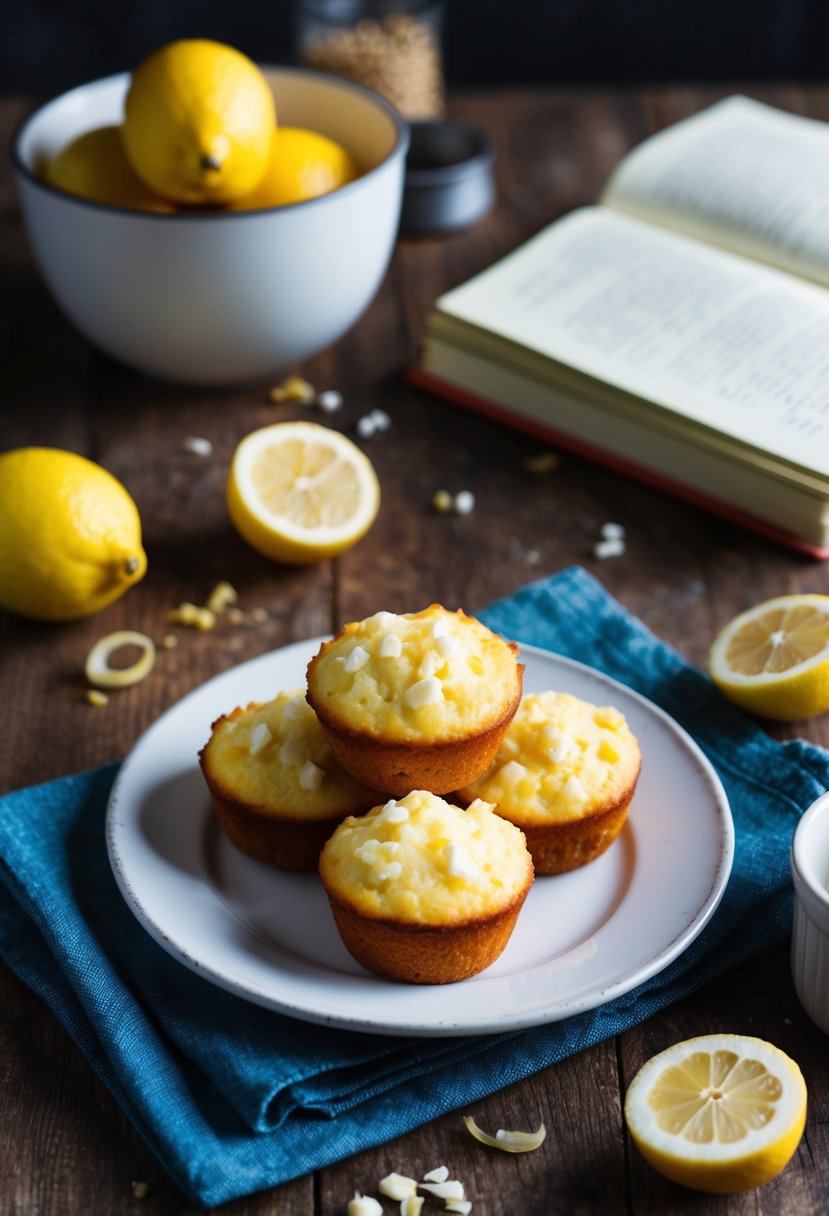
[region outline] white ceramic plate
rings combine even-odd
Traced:
[[[627,824],[608,852],[581,871],[536,879],[505,952],[487,971],[455,985],[422,986],[393,983],[368,974],[344,951],[317,876],[279,872],[245,857],[226,840],[213,814],[196,758],[217,716],[249,701],[271,699],[279,690],[303,687],[307,663],[319,646],[318,638],[264,655],[217,676],[172,707],[141,738],[124,762],[112,791],[107,818],[108,849],[117,883],[137,919],[162,947],[202,977],[246,999],[303,1020],[377,1033],[431,1036],[496,1032],[554,1021],[600,1005],[629,990],[672,962],[697,936],[716,909],[731,870],[734,834],[728,803],[718,777],[694,742],[669,716],[644,698],[586,666],[522,645],[525,692],[552,688],[622,710],[640,742],[644,765]]]

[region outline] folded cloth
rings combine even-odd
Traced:
[[[215,1205],[287,1180],[404,1133],[632,1026],[789,932],[792,905],[787,851],[798,816],[829,784],[829,753],[799,740],[777,744],[725,703],[709,682],[627,613],[584,570],[571,569],[525,588],[477,615],[507,637],[575,658],[636,689],[671,714],[699,743],[724,782],[736,825],[736,851],[732,874],[719,908],[697,940],[667,968],[624,997],[564,1021],[506,1034],[437,1039],[378,1036],[308,1024],[262,1009],[214,986],[176,962],[140,927],[117,890],[105,852],[104,816],[116,765],[9,794],[0,803],[0,953],[16,973],[46,1001],[179,1186],[205,1205]]]

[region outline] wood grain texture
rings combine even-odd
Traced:
[[[6,791],[121,757],[156,717],[191,689],[233,664],[380,609],[411,610],[435,601],[472,611],[536,578],[579,563],[691,662],[703,668],[713,632],[739,610],[770,595],[799,591],[829,592],[829,570],[577,457],[563,456],[558,471],[533,477],[524,466],[538,443],[417,392],[403,379],[434,297],[481,269],[569,209],[594,200],[610,170],[633,143],[736,88],[653,85],[639,89],[499,91],[453,97],[452,112],[485,128],[495,144],[498,203],[485,222],[449,238],[401,240],[377,299],[350,334],[299,370],[318,386],[342,390],[346,406],[329,422],[353,437],[359,417],[378,406],[392,415],[392,428],[363,442],[380,475],[384,505],[374,529],[338,561],[307,569],[277,568],[245,547],[232,531],[224,506],[224,482],[234,445],[252,428],[305,413],[271,405],[266,387],[217,394],[171,389],[143,379],[94,352],[63,320],[34,269],[7,168],[0,184],[0,276],[9,308],[4,327],[0,450],[33,442],[68,447],[99,460],[124,481],[139,503],[150,562],[149,576],[130,595],[94,619],[51,627],[0,616],[0,676],[5,708],[0,744],[0,788]],[[443,1162],[465,1182],[479,1216],[611,1213],[800,1216],[829,1210],[829,1074],[826,1041],[796,1003],[785,946],[772,948],[636,1029],[476,1103],[470,1111],[485,1128],[548,1126],[544,1148],[521,1158],[486,1150],[468,1137],[458,1112],[294,1183],[225,1206],[226,1216],[342,1216],[356,1186],[370,1193],[390,1169],[417,1175]],[[190,1216],[201,1209],[178,1192],[48,1010],[10,973],[0,968],[0,1213]],[[677,1039],[720,1028],[761,1035],[790,1051],[803,1067],[811,1095],[807,1132],[796,1158],[780,1179],[756,1193],[728,1199],[701,1197],[664,1182],[640,1161],[624,1135],[620,1103],[628,1080],[649,1055]],[[234,583],[244,610],[262,609],[263,620],[200,634],[177,627],[178,647],[161,653],[152,677],[95,711],[84,702],[83,660],[101,633],[128,626],[161,638],[171,630],[165,614],[183,599],[202,602],[219,578]],[[829,118],[829,87],[777,86],[742,90],[795,111]],[[629,540],[624,558],[599,562],[592,553],[603,522],[623,523]],[[438,515],[431,501],[439,488],[472,490],[478,505],[470,517]],[[802,735],[829,747],[829,718],[769,729],[780,739]],[[0,132],[5,144],[30,101],[0,102]],[[214,452],[207,461],[183,450],[185,438],[208,437]],[[132,1181],[148,1182],[148,1197],[134,1198]]]

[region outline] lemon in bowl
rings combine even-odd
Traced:
[[[44,175],[47,182],[59,189],[89,200],[131,209],[161,212],[172,212],[174,208],[168,200],[154,193],[135,173],[125,151],[120,126],[109,125],[88,131],[72,140],[46,167]]]
[[[123,135],[127,157],[141,180],[162,197],[186,204],[224,204],[242,197],[259,184],[268,163],[276,124],[274,97],[263,74],[251,60],[233,47],[207,39],[184,39],[165,45],[148,56],[135,70],[126,96]]]
[[[44,180],[43,171],[71,141],[97,128],[122,125],[132,78],[126,73],[81,86],[39,108],[19,129],[12,149],[16,183],[34,257],[56,301],[83,336],[107,354],[153,377],[204,387],[263,383],[328,347],[355,324],[375,297],[389,265],[398,231],[408,139],[408,125],[382,97],[356,83],[308,68],[261,68],[274,100],[277,133],[282,126],[316,132],[346,151],[359,173],[339,188],[297,203],[247,210],[184,207],[166,215],[82,198]]]
[[[354,159],[344,147],[328,137],[307,129],[281,125],[276,131],[265,172],[257,187],[231,204],[234,209],[251,210],[288,205],[309,200],[339,189],[359,177],[359,169]]]

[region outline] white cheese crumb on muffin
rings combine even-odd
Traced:
[[[520,701],[523,667],[517,660],[517,648],[462,611],[451,612],[436,603],[417,613],[396,614],[384,611],[345,626],[336,637],[323,645],[308,667],[308,698],[342,766],[363,782],[399,795],[418,787],[439,794],[458,788],[486,767]]]
[[[283,692],[267,703],[252,703],[219,718],[212,726],[210,739],[199,754],[200,765],[222,827],[235,845],[250,856],[285,869],[316,870],[320,848],[339,822],[348,814],[364,810],[376,803],[379,792],[361,785],[338,765],[314,714],[301,691]]]
[[[465,811],[426,791],[416,790],[399,800],[392,799],[363,816],[346,818],[326,844],[320,858],[320,875],[346,948],[366,968],[389,978],[418,983],[445,983],[463,979],[488,967],[505,947],[533,879],[533,866],[521,831],[496,814],[486,802],[475,801]]]
[[[482,797],[493,804],[497,813],[522,828],[538,874],[556,873],[584,866],[606,850],[624,826],[642,765],[639,744],[620,711],[610,706],[600,707],[565,693],[548,691],[526,695],[504,736],[499,749],[488,769],[457,792],[464,803]]]

